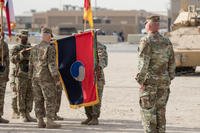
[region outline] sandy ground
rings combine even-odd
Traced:
[[[61,129],[38,129],[36,123],[22,123],[18,120],[11,119],[12,110],[11,107],[11,101],[12,93],[8,85],[5,100],[4,117],[10,120],[10,124],[0,124],[0,133],[28,133],[26,132],[35,133],[54,133],[75,132],[79,133],[98,132],[104,132],[115,133],[119,132],[128,133],[142,133],[143,131],[139,110],[138,98],[138,85],[134,79],[137,71],[137,60],[136,49],[137,49],[135,45],[122,45],[108,45],[109,57],[109,66],[105,69],[106,81],[106,86],[105,86],[102,104],[102,111],[100,119],[100,125],[96,126],[88,126],[80,125],[81,120],[85,119],[85,116],[83,108],[75,110],[70,108],[64,92],[62,98],[62,103],[59,115],[65,118],[64,121],[59,121],[59,123],[63,125]],[[200,70],[198,67],[197,74],[189,76],[182,76],[176,77],[171,86],[171,92],[169,100],[167,107],[167,133],[200,133]],[[34,110],[32,114],[34,117]]]

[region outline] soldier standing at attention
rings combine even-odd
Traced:
[[[19,119],[20,117],[20,116],[17,103],[17,93],[16,78],[16,74],[15,76],[16,69],[16,65],[11,62],[13,61],[10,61],[10,79],[9,77],[10,84],[10,88],[11,88],[13,92],[12,101],[12,108],[13,110],[12,119]],[[16,40],[18,43],[19,39],[20,34],[17,34],[16,36]],[[10,50],[10,56],[12,56],[13,50],[14,49]]]
[[[31,110],[32,112],[33,102],[33,96],[31,84],[31,81],[27,78],[29,69],[28,67],[29,63],[29,59],[30,53],[31,44],[29,43],[28,42],[28,31],[26,30],[22,30],[20,33],[19,37],[21,42],[13,48],[12,56],[11,59],[12,63],[14,63],[16,67],[15,72],[15,80],[17,88],[17,99],[18,107],[20,115],[20,118],[22,122],[36,122],[36,119],[33,119],[30,115]]]
[[[108,61],[108,57],[106,49],[106,46],[98,42],[97,45],[98,61],[98,66],[96,70],[97,78],[98,95],[99,99],[99,103],[93,106],[85,107],[85,111],[87,118],[87,119],[81,122],[81,124],[94,125],[98,125],[99,123],[98,119],[100,116],[101,101],[102,101],[103,90],[105,83],[105,79],[103,70],[107,65]]]
[[[6,86],[6,84],[9,79],[8,76],[9,78],[9,50],[8,45],[5,41],[4,43],[4,35],[0,35],[0,123],[9,123],[9,121],[3,118],[2,117],[3,113],[4,101]]]
[[[147,31],[147,36],[143,37],[140,42],[138,49],[139,57],[139,62],[138,67],[139,71],[136,77],[137,82],[140,84],[140,102],[142,121],[145,133],[165,133],[166,127],[166,120],[165,115],[166,109],[166,105],[169,97],[171,80],[173,80],[175,75],[175,63],[173,47],[169,39],[166,38],[159,34],[158,29],[159,31],[159,20],[160,20],[159,16],[151,16],[147,19],[145,27]]]
[[[38,120],[38,127],[41,128],[58,128],[62,126],[58,124],[53,121],[55,114],[56,100],[55,102],[57,89],[61,85],[59,77],[59,75],[56,64],[56,57],[55,48],[54,46],[50,44],[52,35],[52,30],[48,28],[43,28],[42,31],[42,40],[40,44],[33,47],[35,48],[31,49],[30,60],[29,68],[30,68],[29,74],[29,78],[33,79],[32,80],[32,83],[34,95],[35,107],[35,113]],[[46,124],[43,119],[46,115],[47,119]]]

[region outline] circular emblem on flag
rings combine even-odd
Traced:
[[[71,75],[75,80],[79,81],[83,81],[85,76],[85,68],[82,62],[81,61],[78,61],[74,62],[71,66],[70,71]]]

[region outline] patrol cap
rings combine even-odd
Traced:
[[[42,29],[42,33],[47,33],[51,35],[51,37],[53,37],[52,30],[49,28],[45,27]]]
[[[20,31],[19,36],[20,37],[25,36],[23,37],[28,37],[29,32],[27,32],[29,31],[24,29]]]
[[[148,23],[149,22],[160,22],[160,16],[154,15],[150,15],[152,16],[147,17],[145,23],[144,24]]]

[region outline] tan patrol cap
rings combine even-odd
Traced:
[[[24,29],[20,31],[19,36],[19,37],[24,36],[24,37],[28,37],[29,32],[27,32],[29,31]]]
[[[160,16],[152,15],[148,17],[147,16],[145,23],[145,24],[149,22],[160,22]]]
[[[42,29],[42,33],[47,33],[51,35],[51,37],[53,37],[52,30],[49,28],[45,27]]]

